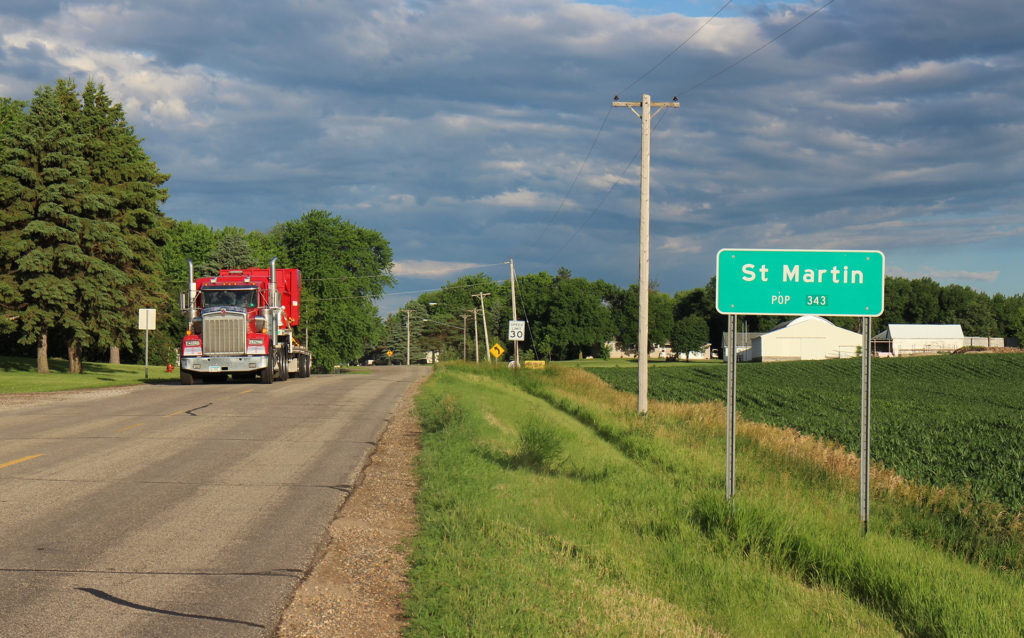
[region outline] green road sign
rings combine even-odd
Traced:
[[[721,314],[860,316],[880,316],[883,311],[884,277],[884,254],[878,251],[835,251],[722,249],[718,252],[716,308]]]

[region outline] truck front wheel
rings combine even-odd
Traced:
[[[180,369],[180,381],[181,385],[192,385],[194,382],[194,378],[191,372],[189,372],[183,369]]]

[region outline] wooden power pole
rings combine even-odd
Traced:
[[[479,297],[481,306],[481,314],[483,325],[486,352],[488,363],[490,363],[491,357],[488,332],[487,331],[486,316],[484,304],[484,297],[488,296],[492,293],[486,293],[482,292],[471,296],[475,297]]]
[[[649,244],[650,165],[651,107],[656,107],[655,115],[665,107],[678,108],[679,104],[676,98],[671,102],[658,102],[652,103],[648,94],[643,94],[641,102],[621,102],[616,95],[612,107],[629,107],[641,120],[641,172],[640,229],[639,287],[638,352],[638,414],[643,415],[647,413],[648,393],[648,314],[650,255]],[[636,107],[641,108],[640,112],[636,112]]]
[[[411,329],[410,325],[411,311],[409,310],[405,310],[407,317],[406,323],[407,325],[407,338],[406,361],[406,366],[410,365],[411,337]]]

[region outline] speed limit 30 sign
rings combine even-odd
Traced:
[[[526,322],[522,320],[510,320],[508,323],[508,335],[507,340],[512,341],[524,341],[525,327]]]

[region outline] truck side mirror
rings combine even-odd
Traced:
[[[183,314],[188,308],[186,304],[186,292],[179,292],[179,302],[180,310]]]

